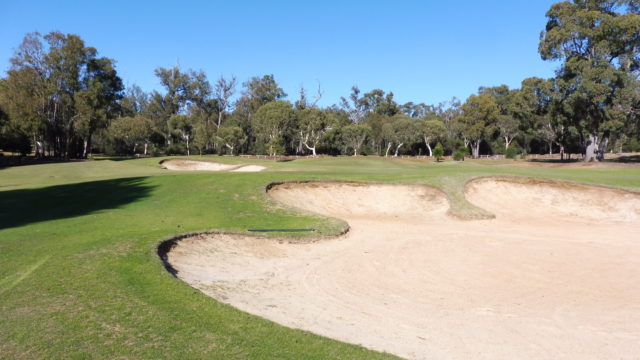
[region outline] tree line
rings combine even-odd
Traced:
[[[547,24],[540,37],[539,52],[543,60],[562,61],[553,79],[527,78],[514,90],[506,86],[482,87],[463,102],[457,99],[433,105],[410,102],[402,104],[395,101],[393,93],[379,89],[363,92],[356,86],[335,105],[324,107],[318,105],[323,94],[320,87],[310,95],[303,87],[292,102],[272,75],[256,76],[240,84],[235,77],[220,77],[211,83],[205,73],[176,66],[154,70],[163,91],[146,92],[136,85],[125,88],[112,59],[101,57],[77,35],[57,32],[27,34],[13,55],[6,77],[0,79],[0,149],[43,157],[82,158],[94,152],[110,154],[233,154],[366,155],[395,156],[402,154],[432,156],[435,146],[439,152],[458,155],[536,153],[582,153],[585,159],[602,159],[607,151],[640,151],[640,0],[569,0],[553,4],[547,13]]]

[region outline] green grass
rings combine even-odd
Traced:
[[[287,162],[249,159],[205,157],[213,161],[267,165],[269,170],[259,173],[177,173],[159,169],[158,158],[131,160],[105,160],[15,167],[0,169],[0,359],[301,359],[352,358],[365,359],[386,358],[390,356],[297,330],[289,329],[234,309],[203,295],[166,272],[155,251],[160,241],[178,233],[216,229],[244,231],[249,228],[317,228],[320,235],[337,233],[345,227],[343,221],[296,213],[272,201],[265,195],[264,188],[269,182],[292,180],[344,180],[430,184],[445,190],[452,202],[452,212],[463,217],[485,214],[466,202],[462,194],[464,184],[474,177],[492,175],[536,176],[615,186],[640,190],[640,168],[584,169],[565,169],[509,166],[510,162],[429,163],[425,161],[375,158],[340,158],[304,159]]]

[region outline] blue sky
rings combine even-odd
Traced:
[[[160,88],[152,71],[158,66],[168,67],[179,63],[182,67],[205,71],[212,82],[221,75],[235,75],[241,83],[254,75],[273,74],[293,102],[302,83],[311,92],[320,81],[324,94],[321,105],[337,103],[340,97],[348,95],[353,84],[366,91],[377,88],[393,92],[399,104],[410,101],[432,104],[449,99],[453,96],[464,99],[480,86],[506,85],[518,87],[522,79],[532,76],[550,77],[559,64],[542,61],[537,52],[539,35],[545,24],[545,13],[556,0],[448,1],[185,1],[178,2],[156,1],[147,3],[140,1],[25,1],[3,0],[0,27],[0,69],[4,71],[9,68],[9,59],[25,33],[35,31],[45,33],[54,30],[81,35],[87,44],[98,49],[100,55],[116,59],[118,72],[127,85],[137,84],[147,91]]]

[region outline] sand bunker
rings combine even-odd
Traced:
[[[234,172],[258,172],[263,170],[267,168],[266,167],[257,165],[245,165],[247,166],[242,166],[233,170],[230,171]]]
[[[168,170],[187,171],[221,171],[244,172],[259,172],[267,168],[263,166],[253,165],[244,165],[225,164],[206,161],[189,160],[179,159],[169,159],[161,162],[161,165]]]
[[[288,205],[346,219],[352,230],[342,237],[306,244],[298,244],[259,237],[219,234],[182,239],[168,254],[168,261],[177,271],[177,276],[207,294],[240,309],[285,325],[409,358],[424,359],[605,359],[634,359],[640,352],[640,222],[640,195],[588,186],[501,179],[482,179],[468,184],[468,196],[474,203],[496,213],[496,220],[460,221],[446,216],[447,202],[443,194],[431,188],[417,186],[322,183],[290,183],[272,187],[269,195]],[[571,210],[563,209],[561,203],[570,204]]]

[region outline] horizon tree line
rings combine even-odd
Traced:
[[[101,57],[77,35],[57,32],[27,34],[13,55],[6,77],[0,79],[0,149],[43,157],[85,158],[94,152],[125,155],[142,154],[177,154],[358,155],[398,156],[404,154],[433,156],[433,149],[438,143],[445,153],[468,152],[475,158],[483,154],[546,153],[582,153],[585,160],[603,160],[605,152],[640,151],[640,0],[568,0],[553,4],[547,13],[547,24],[540,37],[539,52],[543,60],[561,60],[562,64],[552,79],[526,78],[516,90],[506,86],[482,87],[463,102],[457,99],[433,105],[412,102],[398,104],[393,93],[379,89],[363,92],[356,86],[336,104],[326,107],[317,105],[323,94],[320,88],[310,97],[302,86],[296,100],[291,102],[272,74],[252,77],[240,85],[235,77],[220,77],[211,83],[204,72],[179,67],[157,68],[154,72],[164,91],[145,92],[135,84],[125,89],[112,59]]]

